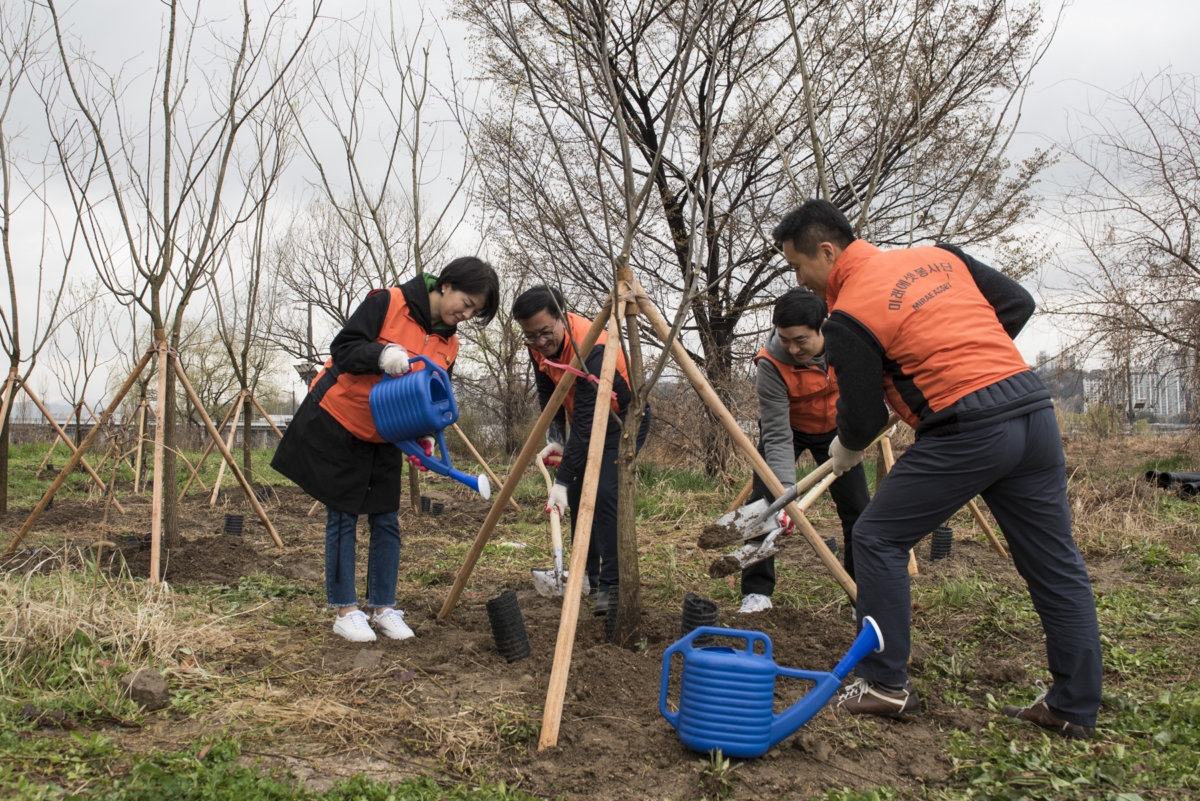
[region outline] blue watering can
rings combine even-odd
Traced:
[[[872,651],[883,651],[883,639],[876,622],[868,616],[849,651],[832,672],[819,672],[780,667],[772,659],[772,641],[762,632],[700,626],[669,647],[664,654],[659,704],[661,713],[677,731],[681,741],[690,749],[702,753],[720,749],[726,757],[757,758],[809,721],[829,701],[858,662]],[[816,683],[801,699],[779,715],[772,712],[776,676],[796,678]],[[672,656],[677,653],[684,655],[678,713],[669,712],[667,705],[668,686]],[[745,651],[726,646],[693,647],[693,640],[706,634],[746,639]],[[762,654],[753,653],[757,642],[764,644]]]
[[[386,376],[370,390],[369,403],[376,428],[382,438],[395,444],[405,455],[417,458],[424,467],[440,475],[447,476],[475,490],[485,499],[490,498],[490,483],[485,475],[471,476],[452,468],[444,435],[444,428],[456,422],[459,414],[447,371],[424,356],[415,356],[409,363],[423,362],[426,368],[394,377]],[[434,435],[442,456],[440,460],[426,455],[415,439],[427,435]]]

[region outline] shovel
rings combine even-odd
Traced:
[[[535,590],[540,596],[550,598],[563,597],[568,572],[563,570],[563,553],[560,520],[557,508],[552,508],[550,512],[551,529],[554,563],[553,570],[531,570],[532,577]],[[553,487],[553,482],[543,461],[539,455],[535,460],[546,482],[548,494]]]

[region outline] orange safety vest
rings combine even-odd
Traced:
[[[382,344],[397,344],[403,347],[411,357],[422,355],[447,370],[454,361],[459,347],[456,334],[447,338],[437,334],[427,334],[422,326],[409,315],[407,302],[400,287],[393,287],[387,290],[390,294],[389,309],[376,341]],[[375,374],[353,374],[337,371],[335,384],[325,392],[318,404],[359,440],[381,443],[386,441],[378,435],[369,405],[369,392],[384,376]],[[337,369],[329,358],[310,386],[311,392],[329,371]],[[424,369],[424,364],[416,363],[412,369]]]
[[[785,364],[768,353],[764,346],[755,357],[755,363],[764,358],[770,361],[778,370],[786,385],[789,404],[790,425],[794,430],[810,434],[822,434],[836,429],[836,402],[839,396],[835,373],[831,366],[825,371],[819,368]]]
[[[568,366],[575,355],[573,340],[582,343],[593,321],[573,313],[567,313],[567,323],[570,327],[571,336],[564,336],[563,348],[558,358],[549,360],[541,353],[531,348],[530,353],[540,371],[546,374],[557,384],[566,372],[561,368],[552,366],[546,362],[550,361]],[[564,399],[563,404],[569,419],[573,419],[573,404],[577,382],[584,379],[577,378]],[[629,378],[623,353],[618,350],[616,369],[629,386]],[[604,345],[607,340],[607,332],[603,330],[594,345]],[[611,409],[619,413],[620,409],[616,398],[611,398]],[[580,369],[587,371],[582,363],[586,360],[582,357]]]
[[[829,310],[850,317],[872,334],[883,351],[885,366],[884,386],[889,405],[915,429],[921,420],[913,407],[927,405],[927,412],[940,412],[969,394],[1030,369],[997,318],[996,311],[978,289],[965,263],[949,251],[931,246],[885,252],[864,241],[855,240],[841,253],[830,274],[825,292]]]

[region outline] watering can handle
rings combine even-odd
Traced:
[[[676,642],[666,649],[663,656],[663,666],[661,674],[661,678],[659,704],[660,712],[672,727],[677,727],[680,712],[670,712],[667,705],[668,690],[670,674],[671,658],[674,654],[682,652],[686,647],[690,647],[690,643],[693,638],[689,636]]]

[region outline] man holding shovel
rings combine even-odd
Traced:
[[[983,496],[1006,537],[1016,569],[1026,581],[1043,626],[1053,685],[1028,706],[1006,706],[1002,712],[1074,739],[1091,737],[1101,697],[1102,668],[1097,616],[1088,573],[1072,537],[1064,455],[1050,395],[1011,342],[1034,312],[1034,300],[1019,284],[950,245],[884,252],[856,237],[844,214],[826,200],[810,200],[786,215],[772,233],[800,283],[827,301],[831,314],[823,327],[829,363],[836,368],[842,394],[838,403],[837,436],[829,447],[836,475],[860,463],[863,449],[885,422],[883,399],[917,431],[917,440],[898,461],[854,527],[858,620],[872,615],[883,633],[884,651],[866,656],[856,668],[857,680],[840,696],[836,706],[852,713],[902,717],[920,713],[920,703],[905,669],[910,650],[910,588],[907,567],[909,550],[978,493]]]
[[[557,476],[549,495],[546,511],[556,510],[561,517],[570,508],[572,538],[582,490],[584,468],[591,436],[604,436],[605,442],[586,568],[589,582],[589,597],[595,599],[595,615],[607,614],[610,590],[619,584],[617,553],[617,458],[621,427],[631,396],[624,354],[618,353],[607,430],[599,433],[591,429],[607,333],[602,333],[590,353],[580,359],[583,369],[576,371],[571,366],[576,344],[583,340],[592,321],[567,311],[563,296],[557,289],[540,284],[523,292],[513,303],[512,314],[520,326],[534,365],[540,406],[544,409],[559,380],[570,370],[581,376],[573,384],[547,434],[548,445],[538,454],[547,467],[557,467]],[[641,447],[649,431],[649,406],[639,429],[637,447]],[[563,436],[569,421],[569,436]]]
[[[796,460],[807,450],[819,466],[829,459],[828,448],[837,435],[836,410],[838,387],[835,372],[828,367],[821,327],[826,317],[826,303],[806,288],[795,288],[778,298],[773,310],[773,331],[755,359],[757,368],[756,387],[759,410],[760,440],[759,449],[779,481],[786,487],[796,483]],[[842,474],[829,488],[842,526],[845,571],[854,578],[852,528],[871,499],[863,466],[859,464]],[[743,601],[739,612],[750,613],[769,610],[776,579],[773,555],[743,569],[741,581]],[[775,500],[756,473],[750,500]],[[786,529],[791,527],[786,512],[780,512],[779,524]]]

